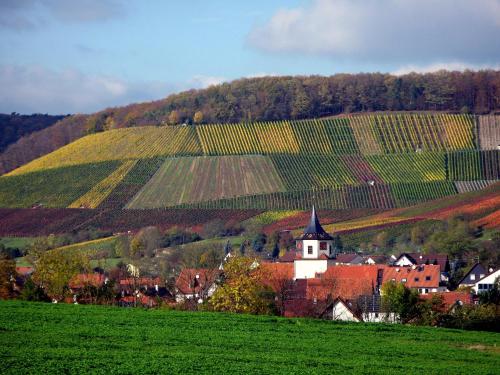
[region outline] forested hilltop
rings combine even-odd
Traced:
[[[378,73],[354,74],[338,74],[330,77],[310,76],[265,77],[238,80],[201,90],[192,90],[169,96],[165,99],[149,103],[135,104],[120,108],[108,109],[98,114],[89,124],[89,130],[111,127],[124,127],[149,124],[202,123],[223,123],[299,119],[329,116],[346,113],[382,111],[447,111],[482,114],[500,109],[500,71],[485,70],[481,71],[451,72],[443,71],[425,74],[410,74],[399,76]]]

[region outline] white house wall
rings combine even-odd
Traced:
[[[324,273],[327,269],[328,265],[328,261],[325,259],[315,259],[307,260],[304,259],[300,260],[295,260],[294,265],[294,279],[308,279],[316,277],[316,273]]]
[[[342,321],[359,322],[359,320],[342,302],[338,302],[332,306],[332,319],[335,320]]]
[[[480,280],[477,283],[476,282],[472,288],[476,294],[491,289],[495,282],[497,278],[500,278],[500,269],[496,271]],[[487,289],[479,289],[480,284],[486,285],[490,287]]]

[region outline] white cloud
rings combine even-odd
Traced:
[[[424,65],[420,66],[416,65],[406,65],[390,73],[397,75],[402,75],[410,73],[427,73],[436,72],[441,70],[456,71],[474,70],[491,69],[500,70],[500,64],[487,65],[475,64],[471,64],[459,62],[450,62],[448,63],[435,63],[428,65]]]
[[[217,76],[216,76],[195,75],[190,81],[191,84],[196,88],[206,88],[212,86],[218,85],[226,81],[226,78]]]
[[[112,106],[123,105],[136,102],[153,100],[162,98],[171,93],[183,88],[179,85],[161,82],[130,82],[111,76],[85,74],[79,71],[70,69],[61,71],[56,71],[37,66],[0,65],[0,112],[9,113],[14,111],[21,113],[32,113],[36,112],[53,114],[62,113],[91,113]]]
[[[263,51],[274,53],[290,53],[320,55],[348,61],[357,60],[377,62],[406,63],[424,64],[436,61],[464,61],[470,63],[488,63],[500,61],[500,44],[497,39],[500,34],[500,0],[313,0],[306,6],[290,9],[282,9],[275,13],[268,22],[253,29],[248,36],[247,40],[250,45]]]

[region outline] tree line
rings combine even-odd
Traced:
[[[450,72],[445,71],[423,74],[412,73],[400,76],[378,73],[338,74],[331,76],[293,76],[241,79],[200,90],[192,90],[169,96],[165,99],[155,102],[131,105],[123,108],[109,109],[102,113],[106,118],[111,116],[116,126],[130,126],[157,123],[225,123],[312,118],[360,112],[389,111],[446,111],[482,114],[500,110],[500,71],[485,70],[481,71]]]

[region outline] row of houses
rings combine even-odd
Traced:
[[[447,286],[450,269],[450,264],[446,254],[403,253],[397,257],[371,256],[365,258],[357,254],[336,254],[333,237],[324,231],[313,207],[310,223],[296,242],[296,251],[290,251],[276,261],[264,261],[259,265],[265,268],[264,275],[268,275],[267,283],[274,289],[277,295],[284,296],[283,311],[284,316],[315,316],[334,319],[361,321],[393,321],[397,318],[390,311],[384,311],[381,301],[382,285],[390,281],[403,284],[409,288],[417,290],[422,299],[431,298],[435,295],[441,296],[445,307],[451,309],[458,305],[473,304],[472,294],[467,291],[448,292]],[[195,299],[202,302],[214,292],[217,273],[212,273],[208,270],[187,269],[182,271],[177,280],[178,303],[188,299]],[[500,271],[487,270],[478,263],[468,271],[460,285],[471,289],[476,293],[493,288],[496,278],[500,276]]]
[[[365,257],[355,254],[338,254],[333,244],[334,240],[322,227],[313,207],[310,221],[304,232],[296,241],[296,250],[288,252],[276,261],[262,261],[254,267],[262,267],[266,276],[263,282],[273,289],[280,298],[282,314],[289,317],[314,316],[331,319],[374,322],[383,321],[395,321],[397,317],[389,311],[385,311],[382,302],[382,285],[391,281],[416,290],[424,300],[438,294],[442,297],[444,305],[448,309],[473,303],[472,294],[467,291],[450,292],[447,288],[450,266],[447,254],[404,253],[395,258],[376,255]],[[178,276],[173,287],[168,288],[166,280],[159,278],[133,277],[117,280],[114,291],[118,296],[118,303],[123,306],[135,306],[140,305],[152,307],[160,303],[204,302],[214,293],[223,270],[223,264],[217,269],[183,269]],[[491,289],[500,274],[500,270],[485,269],[479,262],[469,270],[460,282],[460,286],[468,288],[476,294]],[[107,285],[109,281],[103,274],[76,275],[69,284],[73,302],[91,302],[84,299],[91,298],[85,291],[89,286],[100,287]],[[33,269],[18,268],[18,273],[28,275]]]

